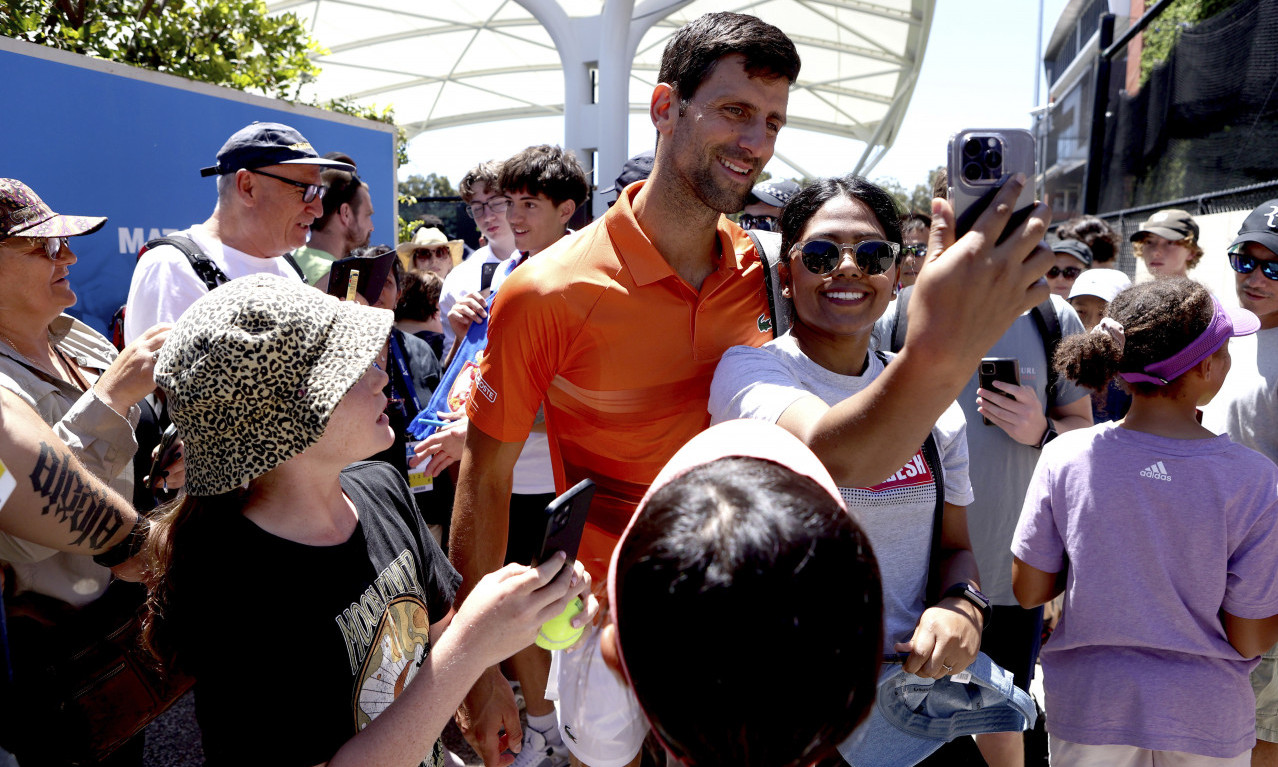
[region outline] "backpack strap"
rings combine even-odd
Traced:
[[[912,286],[907,286],[898,293],[895,302],[895,312],[890,341],[890,350],[896,354],[903,348],[908,325],[907,318],[908,303],[912,292]]]
[[[936,500],[933,519],[927,583],[925,592],[927,604],[935,604],[939,599],[942,590],[947,586],[941,583],[941,558],[944,508],[945,504],[944,475],[939,452],[933,433],[929,433],[922,446],[923,457],[933,475],[935,486]]]
[[[940,574],[944,507],[945,501],[944,472],[940,457],[939,448],[930,430],[920,450],[933,477],[936,500],[934,510],[929,559],[929,567],[925,595],[928,604],[934,604],[938,599],[943,586],[940,582]],[[885,366],[890,362],[884,351],[874,349],[874,353]]]
[[[169,245],[176,248],[184,254],[195,273],[210,291],[230,280],[225,274],[203,251],[191,238],[180,235],[169,235],[148,241],[143,252],[159,245]]]
[[[309,282],[303,269],[291,252],[287,252],[282,257],[297,273],[301,280]]]
[[[764,289],[772,322],[772,329],[774,338],[786,332],[792,324],[793,310],[790,300],[781,294],[782,289],[778,272],[778,268],[781,262],[781,238],[779,233],[749,229],[745,231],[752,241],[763,265]]]
[[[1037,327],[1044,346],[1047,363],[1047,371],[1046,404],[1050,408],[1055,400],[1059,378],[1053,363],[1055,352],[1062,338],[1062,330],[1057,313],[1050,298],[1031,309],[1031,315]]]

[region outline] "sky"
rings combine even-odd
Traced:
[[[965,128],[1030,128],[1036,77],[1042,78],[1041,57],[1037,53],[1039,3],[1032,0],[938,0],[920,75],[895,143],[867,175],[872,179],[893,178],[909,189],[926,181],[929,170],[944,164],[948,136]],[[455,185],[468,169],[482,159],[507,157],[532,144],[564,142],[562,119],[537,118],[432,131],[413,138],[408,147],[409,163],[400,167],[400,178],[433,172],[448,177]],[[765,170],[775,177],[836,175],[851,172],[865,148],[861,142],[787,128],[779,136],[774,157]],[[630,155],[652,147],[655,134],[646,115],[631,116],[629,133]],[[1042,0],[1044,48],[1068,0]],[[1046,102],[1046,82],[1041,83],[1040,102]]]

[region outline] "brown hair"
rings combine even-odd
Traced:
[[[1054,358],[1054,366],[1060,373],[1083,386],[1099,391],[1105,388],[1110,380],[1121,372],[1142,372],[1146,366],[1172,357],[1206,330],[1214,313],[1214,306],[1210,292],[1200,284],[1185,278],[1169,278],[1142,283],[1122,291],[1107,306],[1105,315],[1123,325],[1124,342],[1122,349],[1107,333],[1094,331],[1069,336],[1061,340]],[[1178,391],[1173,380],[1167,387],[1149,383],[1122,384],[1137,396],[1165,396]]]
[[[1060,225],[1056,230],[1057,238],[1064,240],[1070,239],[1082,242],[1092,250],[1094,265],[1112,261],[1117,257],[1122,241],[1120,234],[1104,220],[1097,217],[1088,215],[1074,218]]]
[[[553,145],[529,146],[502,164],[497,186],[508,192],[524,192],[534,195],[544,194],[556,205],[570,200],[579,207],[584,201],[589,192],[589,183],[585,172],[573,153]]]
[[[485,186],[486,190],[491,193],[499,193],[501,188],[498,180],[502,164],[495,160],[489,160],[474,167],[464,175],[459,183],[459,194],[468,205],[476,192],[476,187],[481,184]]]
[[[1203,249],[1197,244],[1194,236],[1190,234],[1179,240],[1169,241],[1176,245],[1181,245],[1190,251],[1190,256],[1186,264],[1186,269],[1192,269],[1196,267],[1200,261],[1204,253]],[[1133,250],[1135,255],[1138,259],[1143,258],[1143,238],[1133,242]]]
[[[705,14],[682,27],[664,49],[657,81],[672,85],[680,102],[681,115],[701,84],[712,75],[719,61],[726,56],[739,53],[745,57],[745,70],[749,76],[770,79],[783,77],[792,85],[797,79],[802,64],[799,55],[791,39],[779,29],[751,15],[723,12]]]
[[[401,281],[401,293],[395,311],[395,320],[427,321],[439,311],[439,303],[442,287],[442,281],[435,273],[416,270],[408,270],[403,273]]]

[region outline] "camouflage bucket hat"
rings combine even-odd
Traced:
[[[188,494],[204,497],[228,492],[282,464],[320,439],[337,404],[368,369],[387,341],[394,315],[389,311],[340,301],[296,280],[265,274],[238,278],[204,295],[183,314],[163,346],[155,368],[155,378],[167,395],[171,414],[184,439]]]
[[[19,236],[28,237],[66,237],[90,234],[101,228],[107,219],[103,217],[73,216],[56,214],[28,185],[15,179],[0,178],[0,239]]]

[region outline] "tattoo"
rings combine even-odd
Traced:
[[[109,501],[105,494],[93,488],[89,480],[76,469],[60,444],[56,447],[42,441],[40,454],[30,476],[33,489],[48,500],[41,511],[42,516],[53,512],[60,521],[67,523],[74,538],[70,543],[77,546],[87,540],[92,549],[104,548],[107,541],[125,524],[121,514]]]

